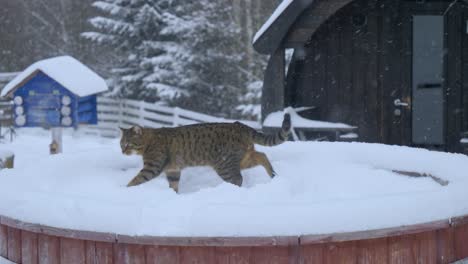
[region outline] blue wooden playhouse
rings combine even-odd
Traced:
[[[104,80],[94,72],[77,60],[69,56],[62,56],[36,62],[23,71],[5,86],[1,93],[1,97],[8,97],[13,99],[14,103],[14,122],[16,127],[75,127],[79,124],[97,124],[96,94],[109,90]]]

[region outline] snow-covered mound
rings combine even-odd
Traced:
[[[57,227],[135,235],[178,236],[258,236],[316,234],[373,229],[413,224],[468,214],[468,156],[442,153],[410,148],[375,144],[308,142],[289,142],[276,147],[257,147],[268,155],[279,176],[271,180],[263,169],[259,167],[244,171],[244,183],[242,188],[225,183],[209,168],[191,168],[183,171],[180,188],[181,194],[174,193],[163,177],[133,188],[125,188],[126,183],[142,168],[141,158],[134,156],[121,155],[118,140],[69,135],[64,137],[64,155],[48,156],[49,133],[41,132],[27,133],[23,131],[14,143],[0,146],[15,151],[15,169],[0,171],[0,214],[27,222],[37,223]],[[394,170],[409,171],[431,174],[449,181],[448,186],[442,186],[430,178],[412,178],[390,172]]]

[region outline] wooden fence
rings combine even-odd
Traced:
[[[95,134],[107,137],[115,137],[119,135],[119,126],[126,127],[136,125],[153,128],[166,127],[173,127],[182,125],[186,125],[204,122],[234,122],[235,120],[221,118],[208,115],[176,107],[170,107],[157,103],[151,103],[126,99],[115,99],[103,97],[98,97],[98,125],[94,126],[82,126],[81,128],[87,133]],[[260,123],[253,121],[239,120],[239,121],[256,129],[261,129]]]
[[[11,101],[0,100],[0,140],[8,138],[12,139],[11,138],[13,135],[13,120],[12,105]]]

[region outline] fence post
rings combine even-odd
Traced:
[[[139,116],[140,124],[138,124],[142,127],[145,127],[145,118],[144,101],[139,101],[138,105],[139,109]]]
[[[180,121],[179,120],[180,111],[179,107],[175,107],[174,109],[173,116],[173,127],[175,127],[179,126]]]

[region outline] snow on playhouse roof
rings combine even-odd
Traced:
[[[59,83],[73,93],[81,97],[97,93],[103,92],[108,90],[106,82],[98,75],[86,66],[71,56],[60,56],[39,61],[32,64],[19,74],[5,86],[0,95],[2,97],[9,95],[12,92],[25,80],[33,74],[35,74],[38,70],[42,72]]]

